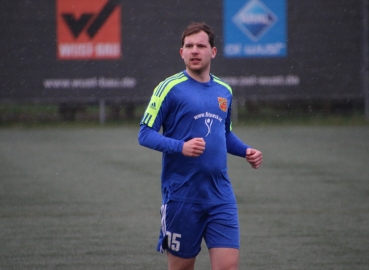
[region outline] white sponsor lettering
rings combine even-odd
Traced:
[[[44,86],[46,89],[49,88],[70,88],[71,86],[71,81],[67,79],[47,79],[43,81]]]
[[[237,43],[233,44],[227,44],[225,47],[225,54],[230,56],[235,55],[239,55],[242,51],[242,47],[241,43]]]
[[[257,85],[264,86],[298,86],[300,83],[300,79],[298,76],[294,75],[289,75],[285,76],[281,75],[271,76],[260,76],[258,77],[254,75],[253,76],[229,77],[222,77],[221,79],[228,83],[231,86],[253,86]]]
[[[65,79],[66,78],[60,79],[44,79],[43,84],[45,89],[57,89],[76,88],[84,89],[107,88],[134,88],[137,83],[135,78],[128,77],[120,78],[106,78],[102,77],[98,79],[94,77],[92,78],[87,78]]]
[[[271,44],[260,45],[262,44],[254,45],[245,45],[244,48],[244,53],[247,55],[279,55],[281,50],[286,47],[285,46],[283,43],[269,43]]]
[[[289,76],[286,76],[284,81],[285,83],[285,85],[299,85],[300,83],[300,78],[297,76],[291,75],[287,75]]]
[[[88,79],[73,79],[71,83],[71,87],[74,88],[95,88],[97,85],[97,79],[95,78],[90,78]]]
[[[228,56],[238,56],[242,54],[243,52],[243,55],[251,56],[276,55],[280,55],[282,50],[285,48],[285,44],[280,42],[278,43],[259,44],[251,45],[245,45],[242,47],[241,43],[227,44],[225,47],[225,54]]]
[[[115,57],[120,55],[120,44],[118,43],[99,43],[95,45],[95,52],[96,56],[101,57],[105,56],[110,57]]]
[[[59,53],[60,57],[88,57],[92,56],[94,51],[93,44],[91,43],[77,43],[79,44],[71,43],[63,43],[59,44]]]
[[[129,88],[134,88],[136,85],[136,80],[135,78],[125,77],[120,80],[120,87]]]
[[[95,56],[100,58],[103,57],[119,57],[121,53],[120,43],[100,43],[94,44],[89,42],[87,43],[63,43],[59,44],[59,56],[62,58],[82,58],[91,57]]]
[[[222,122],[223,119],[218,115],[207,112],[203,113],[202,113],[194,116],[194,118],[195,120],[206,117],[207,118],[212,118],[218,120],[220,122]]]
[[[205,117],[205,114],[203,113],[199,114],[194,116],[195,121],[196,120],[200,118]]]
[[[284,85],[284,77],[282,76],[276,76],[266,77],[263,76],[258,78],[258,84],[261,85]]]
[[[105,78],[103,77],[98,80],[99,83],[99,87],[104,88],[115,88],[119,87],[119,79],[109,78]]]

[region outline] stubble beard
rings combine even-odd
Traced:
[[[199,76],[204,75],[204,71],[205,73],[208,68],[210,71],[210,63],[206,64],[208,65],[196,67],[192,67],[191,64],[187,64],[186,66],[187,70],[191,71],[190,72]],[[208,71],[207,73],[209,73]]]

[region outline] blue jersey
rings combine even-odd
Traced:
[[[142,119],[139,140],[141,144],[163,152],[161,183],[162,187],[163,204],[171,200],[185,202],[214,204],[235,202],[235,198],[227,170],[227,151],[245,158],[247,145],[241,142],[231,131],[231,120],[232,88],[218,78],[212,75],[210,81],[206,83],[201,83],[191,78],[187,73],[183,71],[163,81],[156,87]],[[183,143],[193,138],[203,138],[206,144],[204,152],[198,157],[187,157],[182,154]],[[162,136],[158,133],[162,127]],[[232,148],[231,152],[228,148]]]

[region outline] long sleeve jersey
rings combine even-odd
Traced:
[[[140,124],[139,140],[140,144],[163,153],[162,160],[161,188],[162,192],[162,202],[166,203],[170,200],[186,202],[214,204],[235,202],[234,194],[227,170],[227,152],[245,158],[248,146],[244,143],[232,132],[231,119],[232,90],[230,86],[210,73],[211,80],[206,83],[201,83],[191,78],[187,73],[183,71],[161,82],[155,89]],[[191,139],[202,137],[206,143],[204,152],[198,157],[187,157],[182,154],[183,143]],[[158,133],[162,127],[162,134]]]

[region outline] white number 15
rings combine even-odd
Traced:
[[[173,250],[175,251],[179,251],[180,247],[180,243],[178,239],[179,239],[181,238],[181,234],[173,233],[172,235],[172,233],[168,231],[166,232],[168,239],[168,247]]]

